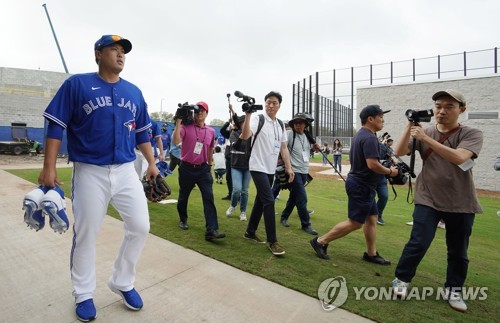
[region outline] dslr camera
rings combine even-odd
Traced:
[[[252,97],[245,95],[241,92],[239,91],[235,91],[234,94],[237,98],[239,98],[238,102],[244,102],[242,105],[242,111],[245,112],[253,113],[259,110],[263,110],[263,106],[261,105],[256,105],[255,103],[255,99]]]
[[[185,125],[189,125],[193,123],[194,121],[194,110],[198,110],[200,108],[199,107],[195,105],[190,105],[187,101],[183,104],[179,103],[178,106],[179,107],[176,111],[175,115],[174,116],[174,120],[181,119],[181,124]]]
[[[424,110],[416,110],[408,109],[405,113],[405,115],[409,121],[410,121],[416,124],[416,123],[423,122],[430,122],[432,117],[434,114],[432,109]]]

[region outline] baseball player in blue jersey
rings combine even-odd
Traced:
[[[122,297],[126,306],[133,310],[140,310],[143,305],[142,299],[134,288],[135,268],[145,243],[150,228],[147,201],[140,181],[134,169],[134,148],[136,144],[148,161],[147,176],[155,178],[158,174],[147,131],[151,126],[146,104],[141,91],[134,85],[119,77],[124,67],[126,55],[132,48],[130,41],[115,35],[104,35],[95,44],[95,58],[99,72],[73,75],[64,82],[43,114],[48,122],[45,149],[44,165],[38,180],[43,186],[50,187],[60,184],[56,171],[56,160],[63,135],[63,129],[67,131],[69,160],[73,162],[72,189],[72,198],[74,218],[74,235],[70,262],[71,276],[76,306],[76,315],[80,321],[92,321],[97,315],[93,300],[96,284],[95,262],[96,258],[96,239],[109,204],[113,205],[124,221],[125,234],[108,283],[111,290]]]
[[[147,131],[149,140],[151,144],[153,153],[155,158],[155,163],[159,161],[164,161],[164,154],[162,141],[161,137],[160,128],[157,122],[151,119],[150,118],[151,126]],[[142,179],[146,172],[148,164],[147,160],[140,150],[136,146],[135,154],[136,152],[136,158],[134,162],[134,166],[137,173],[140,179]]]

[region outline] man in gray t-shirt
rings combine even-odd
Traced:
[[[483,142],[483,135],[480,130],[461,125],[458,121],[459,117],[466,109],[466,103],[463,94],[454,90],[436,92],[432,97],[435,103],[434,114],[437,123],[424,129],[419,125],[409,122],[395,150],[396,155],[407,155],[414,149],[419,152],[423,162],[422,170],[416,180],[412,229],[410,238],[404,248],[395,272],[396,277],[393,282],[393,292],[404,299],[407,295],[409,284],[416,273],[417,267],[433,240],[438,222],[442,219],[446,226],[447,266],[445,286],[448,303],[455,310],[465,312],[468,308],[462,298],[461,291],[467,275],[469,261],[467,252],[475,214],[483,212],[476,195],[472,173],[473,161],[479,155]],[[413,137],[417,145],[413,148]]]
[[[288,139],[287,146],[290,153],[290,157],[292,168],[295,174],[293,182],[289,184],[290,192],[285,208],[282,213],[280,222],[284,227],[289,227],[288,218],[296,205],[301,224],[302,230],[313,235],[317,235],[317,233],[311,226],[309,213],[307,209],[307,194],[304,186],[307,180],[309,169],[309,158],[311,149],[317,150],[321,149],[318,144],[311,145],[308,140],[304,132],[312,120],[307,118],[304,113],[297,113],[292,120],[289,121],[289,124],[292,129],[287,132]]]

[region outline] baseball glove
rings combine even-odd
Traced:
[[[152,179],[148,180],[145,176],[142,180],[142,182],[146,197],[149,201],[154,202],[158,202],[166,198],[171,195],[171,190],[169,186],[163,179],[161,176],[157,176],[156,179]]]

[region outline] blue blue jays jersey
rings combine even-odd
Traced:
[[[157,148],[156,139],[156,138],[161,136],[160,126],[158,124],[155,120],[150,119],[151,125],[151,126],[148,130],[149,137],[151,144],[153,148]]]
[[[71,75],[62,85],[43,114],[46,119],[59,125],[67,130],[69,161],[100,165],[119,164],[135,160],[134,146],[136,142],[140,143],[145,141],[139,139],[140,134],[148,130],[151,126],[146,104],[141,91],[135,85],[121,78],[117,83],[108,83],[101,79],[97,73]]]

